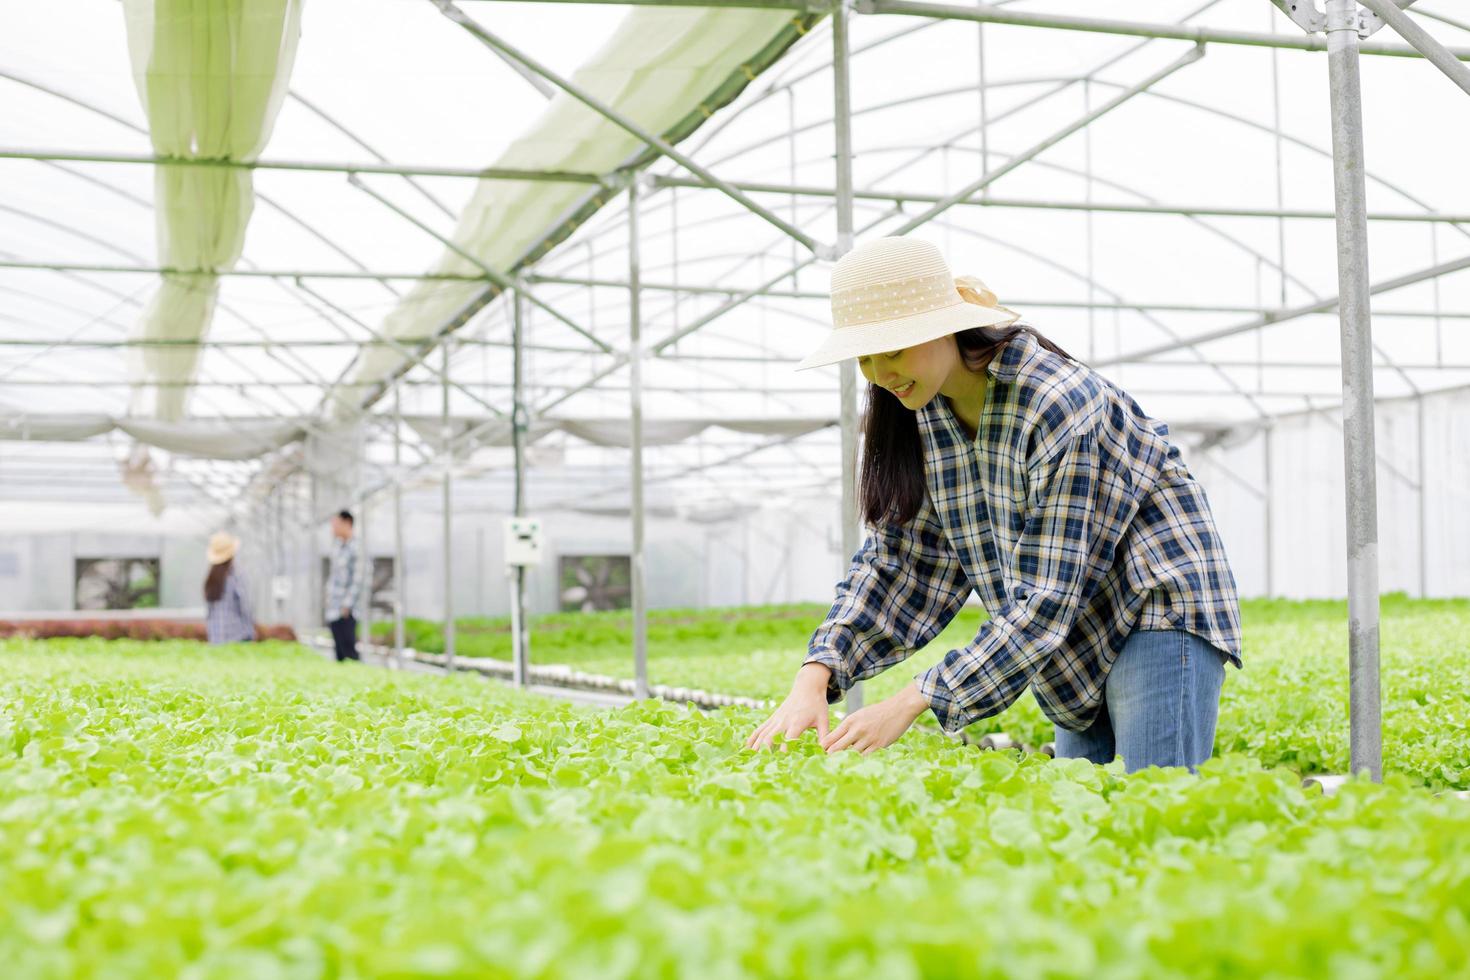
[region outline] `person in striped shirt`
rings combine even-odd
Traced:
[[[356,611],[360,605],[362,582],[359,554],[352,542],[355,522],[352,513],[342,509],[331,521],[334,543],[330,558],[325,614],[334,641],[335,657],[338,662],[360,659],[356,645],[357,620]]]
[[[938,248],[923,240],[890,236],[854,249],[835,265],[832,278],[833,330],[798,370],[855,358],[869,384],[859,476],[859,507],[871,533],[856,553],[786,699],[747,739],[747,748],[769,748],[778,732],[790,740],[815,727],[825,750],[873,752],[894,742],[928,709],[950,733],[1005,710],[1028,686],[1055,728],[1057,755],[1104,763],[1121,754],[1128,772],[1153,765],[1196,767],[1211,755],[1225,664],[1241,667],[1237,587],[1203,489],[1190,474],[1164,423],[1150,417],[1130,395],[1018,320],[977,278],[953,278]],[[828,708],[854,683],[894,666],[928,643],[952,620],[973,590],[989,614],[978,633],[891,698],[853,712],[829,731]]]

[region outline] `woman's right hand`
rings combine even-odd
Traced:
[[[767,720],[755,729],[745,742],[745,748],[759,751],[771,748],[776,734],[782,732],[787,741],[793,740],[809,729],[816,728],[819,738],[827,736],[829,724],[829,709],[826,692],[831,673],[830,668],[818,663],[807,663],[800,668],[789,694]],[[787,747],[783,742],[782,751],[787,751]]]

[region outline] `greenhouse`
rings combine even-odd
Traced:
[[[1470,12],[1451,0],[630,0],[33,0],[0,6],[0,922],[0,955],[18,977],[1454,976],[1470,973]]]

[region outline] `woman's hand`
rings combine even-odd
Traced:
[[[914,682],[896,694],[873,705],[862,708],[846,716],[838,727],[820,739],[820,744],[829,754],[850,748],[857,749],[864,755],[885,747],[896,741],[929,706]]]
[[[777,733],[783,733],[786,740],[795,739],[809,729],[816,728],[819,739],[827,737],[829,724],[829,709],[826,697],[826,691],[831,672],[829,667],[817,663],[808,663],[800,668],[790,692],[773,714],[749,736],[745,744],[746,749],[764,750],[770,748]],[[787,751],[787,747],[783,742],[782,751]]]

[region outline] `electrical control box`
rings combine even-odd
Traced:
[[[512,517],[505,520],[505,561],[508,566],[528,566],[540,564],[542,552],[542,531],[539,519],[524,517]]]

